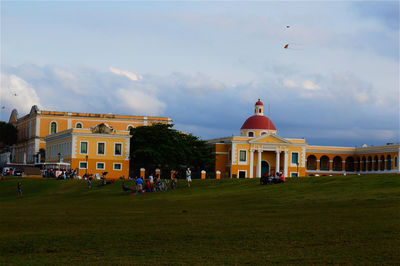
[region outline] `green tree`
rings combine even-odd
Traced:
[[[7,146],[15,144],[17,141],[17,130],[15,126],[13,124],[0,121],[0,141],[3,145]]]
[[[141,167],[153,172],[155,168],[160,168],[164,173],[170,170],[182,170],[187,167],[191,167],[193,171],[199,171],[203,169],[210,169],[214,163],[214,155],[210,146],[206,142],[191,134],[184,134],[172,128],[172,125],[156,124],[157,125],[138,127],[131,129],[131,148],[130,152],[131,162],[130,161],[131,172],[137,175]]]

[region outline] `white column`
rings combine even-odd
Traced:
[[[26,152],[24,152],[23,155],[23,164],[26,164]]]
[[[253,174],[253,165],[254,161],[253,163],[254,159],[254,150],[250,149],[250,167],[249,174],[249,178],[253,178],[254,177]]]
[[[280,166],[280,150],[276,150],[276,168],[275,172],[279,172]]]
[[[287,177],[288,175],[288,152],[286,149],[284,152],[284,176]]]
[[[258,150],[257,166],[257,173],[256,177],[260,178],[261,176],[261,159],[262,151],[260,150]]]

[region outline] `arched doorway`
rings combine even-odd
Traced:
[[[266,161],[262,161],[261,164],[261,176],[262,176],[266,173],[270,174],[270,167],[268,162]]]
[[[348,172],[353,172],[354,170],[354,158],[350,156],[346,158],[345,165],[345,170]]]
[[[336,171],[342,171],[342,158],[338,156],[336,156],[335,158],[334,156],[333,163],[333,169],[331,170]]]
[[[317,168],[317,160],[315,156],[314,155],[310,155],[309,157],[308,155],[307,162],[307,170],[316,170]]]
[[[324,171],[330,170],[329,159],[329,157],[325,155],[321,157],[320,160],[320,170],[326,170]]]

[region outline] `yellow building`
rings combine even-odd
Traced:
[[[241,128],[239,136],[207,140],[214,147],[216,159],[215,170],[221,172],[221,177],[229,178],[249,178],[260,177],[266,173],[273,174],[279,171],[287,177],[292,177],[314,175],[339,175],[365,173],[399,173],[400,145],[390,144],[385,146],[356,148],[346,147],[312,146],[307,144],[305,139],[284,138],[277,135],[277,131],[271,120],[263,114],[263,104],[259,99],[255,105],[255,114],[247,119]]]
[[[130,136],[129,131],[123,130],[119,131],[114,129],[103,123],[89,129],[79,128],[68,129],[49,135],[45,138],[46,148],[46,162],[57,162],[61,161],[65,163],[69,163],[73,170],[78,169],[78,175],[82,176],[86,173],[102,175],[101,174],[108,171],[107,178],[115,179],[122,176],[129,177],[129,164]]]
[[[106,124],[114,130],[119,131],[128,131],[133,127],[151,125],[157,123],[163,123],[168,124],[173,122],[169,117],[154,117],[140,116],[105,114],[51,111],[39,110],[37,106],[32,106],[29,114],[19,117],[16,108],[12,111],[9,122],[15,125],[18,131],[18,139],[17,144],[13,146],[11,157],[11,163],[31,164],[45,160],[40,157],[40,149],[46,150],[45,138],[49,135],[55,134],[61,131],[76,128],[88,129],[102,123]]]

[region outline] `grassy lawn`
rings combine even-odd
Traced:
[[[130,196],[122,193],[120,181],[105,187],[97,187],[95,183],[90,191],[85,181],[75,180],[60,181],[44,179],[11,179],[0,182],[0,264],[203,264],[362,264],[400,264],[400,175],[368,175],[368,176],[316,177],[289,180],[284,184],[261,186],[258,180],[194,180],[191,188],[186,188],[181,180],[178,190]],[[16,198],[18,180],[23,183],[24,198]],[[132,180],[127,185],[133,187]]]

